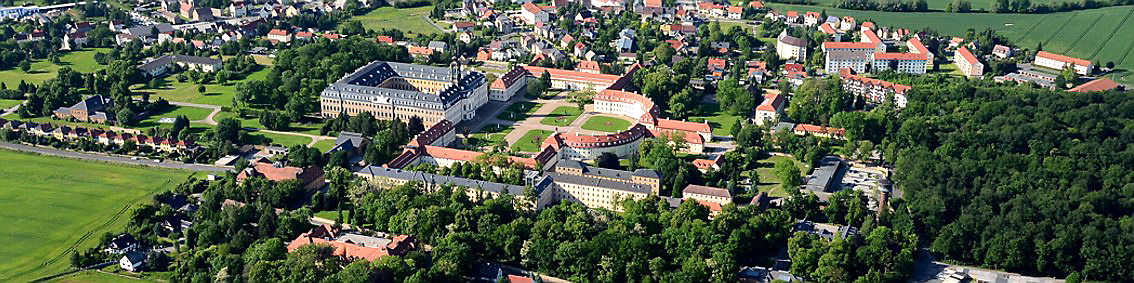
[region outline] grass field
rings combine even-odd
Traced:
[[[0,220],[5,226],[4,233],[0,233],[0,239],[7,243],[0,248],[0,282],[24,282],[61,272],[69,268],[69,255],[72,248],[85,249],[94,246],[103,233],[121,230],[127,221],[128,208],[138,203],[148,201],[151,194],[174,186],[189,176],[190,172],[144,167],[137,167],[77,160],[0,150],[0,171],[0,215]]]
[[[15,106],[24,102],[22,100],[4,99],[0,99],[0,109],[7,109]]]
[[[470,135],[468,143],[470,146],[479,147],[490,146],[504,142],[506,135],[514,130],[511,126],[496,124],[490,124],[483,127],[476,132]]]
[[[365,28],[377,30],[380,29],[397,29],[407,33],[430,34],[440,33],[442,31],[430,24],[428,17],[434,6],[428,6],[402,9],[386,6],[374,10],[364,15],[353,17],[354,20],[360,21]]]
[[[502,112],[496,116],[497,119],[515,121],[521,121],[527,119],[528,116],[533,113],[539,109],[539,104],[532,102],[525,101],[523,102],[517,102],[512,104]]]
[[[167,76],[160,79],[161,88],[157,89],[140,89],[141,85],[136,86],[134,90],[136,92],[146,91],[152,93],[151,99],[161,97],[167,100],[172,101],[196,103],[226,106],[232,105],[233,98],[236,90],[240,82],[251,80],[261,80],[266,78],[271,68],[265,67],[257,71],[240,80],[229,81],[227,84],[205,84],[206,92],[202,93],[198,92],[197,84],[188,81],[184,82],[180,82],[176,81],[175,76]]]
[[[706,116],[698,116],[690,117],[689,121],[696,122],[708,122],[713,130],[713,134],[719,136],[727,136],[731,135],[731,129],[733,125],[739,118],[738,116],[730,115],[721,111],[719,104],[708,103],[701,106],[701,113],[709,114]]]
[[[620,132],[629,129],[632,124],[631,122],[624,119],[606,116],[593,116],[588,118],[581,127],[586,130],[606,132]]]
[[[57,65],[45,60],[34,60],[31,65],[31,70],[26,73],[16,68],[7,69],[0,72],[0,80],[10,88],[14,88],[18,86],[19,82],[23,80],[28,83],[32,83],[39,84],[48,79],[55,78],[57,70],[63,67],[69,67],[77,72],[88,73],[105,68],[105,66],[97,64],[93,58],[95,53],[100,52],[108,52],[109,49],[101,48],[99,49],[89,49],[65,53],[60,58],[61,64]]]
[[[322,152],[325,152],[335,146],[335,140],[321,140],[316,142],[313,146],[313,147],[318,149]]]
[[[774,171],[775,162],[782,159],[789,159],[799,167],[802,175],[806,176],[809,170],[806,165],[792,157],[776,156],[772,156],[767,159],[759,161],[759,168],[756,170],[759,176],[759,184],[757,185],[758,191],[768,193],[769,196],[783,197],[788,196],[788,192],[781,188],[781,178],[776,175]]]
[[[312,142],[311,138],[304,136],[289,135],[273,133],[255,131],[249,133],[253,140],[252,143],[257,144],[263,144],[259,140],[266,137],[272,139],[272,144],[276,144],[288,147],[296,145],[306,145]]]
[[[1034,50],[1041,42],[1047,51],[1090,60],[1101,63],[1114,62],[1120,70],[1112,78],[1127,83],[1134,83],[1134,31],[1134,6],[1124,6],[1046,14],[1001,14],[979,13],[960,14],[939,12],[923,13],[901,13],[836,9],[827,7],[792,5],[768,3],[771,7],[780,10],[817,11],[825,9],[828,15],[841,16],[853,16],[859,21],[873,21],[882,26],[892,26],[914,29],[931,28],[948,35],[963,36],[967,34],[968,29],[982,30],[991,29],[1004,36],[1020,47]]]
[[[513,150],[521,152],[537,152],[540,150],[540,146],[547,137],[554,133],[551,131],[534,129],[527,132],[518,140],[511,147]]]
[[[46,281],[47,282],[72,283],[86,283],[119,282],[166,282],[145,278],[126,278],[121,276],[93,271],[82,271]]]
[[[561,106],[556,108],[544,118],[540,122],[541,124],[555,126],[568,126],[576,120],[582,112],[579,108],[572,106]]]

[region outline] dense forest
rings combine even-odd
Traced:
[[[1134,116],[1134,93],[1078,93],[1049,91],[1023,86],[998,86],[991,82],[969,81],[918,85],[910,95],[911,103],[902,113],[901,127],[887,139],[901,146],[895,178],[909,201],[909,210],[924,245],[945,260],[1031,274],[1063,277],[1074,272],[1093,280],[1124,281],[1134,280],[1134,220]]]

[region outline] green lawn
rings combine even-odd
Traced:
[[[521,121],[527,119],[528,116],[533,113],[539,109],[539,104],[532,102],[525,101],[511,104],[511,105],[498,115],[496,117],[497,119],[515,121]]]
[[[481,147],[490,146],[504,142],[507,135],[514,130],[511,126],[496,124],[486,125],[476,132],[470,135],[468,143],[470,146],[477,147]]]
[[[321,140],[316,142],[313,146],[313,147],[318,149],[323,152],[325,152],[331,149],[331,148],[335,146],[335,140]]]
[[[152,92],[151,99],[158,97],[171,101],[196,103],[226,106],[232,105],[233,98],[235,94],[236,89],[241,82],[249,80],[261,80],[266,78],[271,69],[266,67],[248,75],[245,79],[231,81],[225,84],[205,84],[206,89],[205,93],[200,93],[196,84],[189,81],[183,82],[179,82],[175,79],[176,75],[159,78],[161,86],[159,89],[144,89],[140,84],[134,88],[134,92]]]
[[[323,211],[315,212],[313,216],[334,221],[336,221],[339,217],[338,211],[334,210],[329,210],[327,211]],[[349,211],[344,209],[342,214],[343,218],[349,219],[350,215]],[[349,222],[348,220],[343,222]]]
[[[544,140],[554,132],[551,131],[534,129],[527,132],[518,140],[511,147],[513,150],[521,152],[538,152]]]
[[[568,126],[576,120],[582,112],[579,108],[572,106],[561,106],[556,108],[544,118],[540,122],[541,124],[555,126]]]
[[[124,282],[164,282],[145,278],[137,279],[125,278],[125,277],[109,274],[93,271],[81,271],[83,272],[78,272],[47,281],[48,282],[73,283],[81,283]]]
[[[730,136],[733,124],[740,118],[739,116],[731,115],[721,111],[719,104],[702,104],[701,108],[701,113],[707,114],[707,116],[698,116],[690,117],[689,121],[694,122],[703,122],[708,121],[713,130],[713,134],[719,136]]]
[[[45,60],[34,60],[31,65],[31,70],[26,73],[16,68],[0,71],[0,81],[7,85],[11,89],[16,88],[21,80],[30,83],[39,84],[48,79],[55,78],[57,70],[63,67],[69,67],[74,70],[79,72],[88,73],[105,68],[105,65],[96,64],[93,58],[95,53],[100,52],[106,53],[110,49],[100,48],[98,49],[87,49],[80,51],[74,51],[63,54],[60,58],[61,64],[57,65]]]
[[[270,143],[289,147],[296,145],[306,145],[312,142],[311,138],[304,136],[289,135],[256,131],[248,133],[253,138],[252,144],[262,144],[261,140],[264,138],[269,138],[273,141]]]
[[[774,165],[778,160],[785,159],[792,160],[800,169],[801,175],[806,176],[809,170],[806,165],[792,157],[776,156],[772,156],[767,159],[759,161],[759,168],[756,170],[759,176],[759,183],[757,187],[760,192],[766,192],[770,196],[783,197],[788,196],[788,192],[782,189],[780,184],[782,180],[774,172]]]
[[[265,128],[260,121],[258,117],[241,117],[236,113],[222,111],[215,116],[213,120],[219,121],[224,118],[235,118],[240,120],[243,127],[247,127],[261,129]],[[316,135],[320,135],[321,124],[303,124],[292,122],[286,131]]]
[[[128,221],[128,209],[136,204],[146,202],[153,193],[173,187],[191,174],[189,172],[146,167],[138,167],[36,155],[4,150],[0,150],[0,159],[5,166],[0,166],[0,209],[0,222],[5,224],[4,233],[0,233],[0,239],[7,243],[0,248],[0,282],[25,282],[64,271],[69,268],[69,254],[74,249],[86,249],[94,246],[103,233],[120,231]]]
[[[0,109],[7,109],[15,106],[24,102],[24,100],[3,99],[0,99]]]
[[[979,31],[990,28],[1022,48],[1034,49],[1042,42],[1044,50],[1103,63],[1114,62],[1121,71],[1111,76],[1115,79],[1127,83],[1134,83],[1134,52],[1134,6],[1122,6],[1057,13],[1037,14],[947,13],[943,12],[911,13],[847,10],[828,7],[766,3],[770,7],[779,10],[816,11],[825,10],[830,16],[853,16],[859,21],[873,21],[880,26],[893,26],[918,30],[930,27],[945,35],[965,36],[970,28]],[[974,2],[975,7],[983,7]]]
[[[621,118],[606,116],[593,116],[588,118],[581,127],[587,130],[606,132],[618,132],[626,130],[632,126],[631,122]]]
[[[360,21],[365,28],[377,30],[382,29],[397,29],[407,33],[430,34],[442,33],[443,32],[430,24],[428,17],[434,6],[428,6],[402,9],[386,6],[374,10],[364,15],[354,17],[351,19]]]

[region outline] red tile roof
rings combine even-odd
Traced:
[[[538,6],[530,2],[529,2],[522,5],[522,9],[534,14],[537,14],[543,10]]]
[[[850,80],[862,82],[867,84],[880,86],[884,88],[891,89],[897,93],[902,94],[913,88],[907,85],[898,84],[890,82],[872,78],[865,77],[854,74],[853,70],[848,68],[840,69],[840,78],[844,80]]]
[[[408,46],[408,53],[415,55],[426,55],[426,56],[434,54],[434,50],[430,48],[426,47],[418,46]]]
[[[394,43],[394,39],[390,36],[381,35],[376,37],[376,41],[379,43]]]
[[[580,61],[575,65],[576,70],[584,70],[599,71],[600,69],[600,65],[598,62],[589,60],[582,60],[584,61]]]
[[[815,134],[829,134],[833,135],[840,136],[844,135],[846,129],[807,124],[796,124],[792,131],[801,132],[805,132]]]
[[[960,56],[967,62],[972,65],[978,64],[979,60],[965,47],[960,47],[956,52],[955,56]]]
[[[663,129],[676,130],[687,131],[701,133],[711,133],[711,126],[706,122],[699,123],[665,119],[658,119],[657,128]]]
[[[743,13],[743,7],[737,6],[729,6],[726,10],[730,13]]]
[[[1046,51],[1039,51],[1036,56],[1038,58],[1044,58],[1071,64],[1083,66],[1089,66],[1093,64],[1090,61],[1058,54],[1051,53]]]
[[[782,108],[784,96],[774,92],[765,92],[763,100],[760,105],[756,107],[757,111],[778,112],[782,109],[777,108]]]
[[[765,7],[764,3],[760,1],[752,1],[748,3],[749,6],[754,8],[761,9]]]
[[[915,49],[910,51],[916,51],[916,53],[926,54],[930,54],[930,52],[926,46],[916,37],[911,37],[908,41],[914,48]]]
[[[867,42],[825,42],[821,45],[823,49],[874,49],[878,44]]]
[[[927,56],[925,54],[915,53],[874,53],[874,59],[877,60],[928,60]]]
[[[863,38],[859,40],[865,42],[869,42],[877,44],[882,42],[880,38],[877,35],[872,29],[863,29],[862,32]]]
[[[1110,79],[1106,78],[1099,78],[1083,84],[1069,90],[1067,91],[1074,92],[1094,92],[1107,91],[1117,89],[1120,85],[1114,81]]]
[[[273,35],[286,36],[289,34],[287,30],[279,29],[273,29],[269,31],[268,35]]]
[[[648,7],[654,8],[658,8],[662,7],[662,0],[645,0],[645,6]]]
[[[787,10],[786,17],[789,18],[794,18],[798,17],[798,13],[797,11],[789,10],[788,12]]]
[[[819,26],[820,30],[825,33],[831,35],[839,33],[830,25],[830,24],[826,22]],[[827,42],[824,42],[825,46]]]
[[[544,71],[548,72],[551,76],[553,80],[564,80],[588,82],[594,84],[613,84],[619,80],[622,76],[605,74],[595,74],[583,72],[533,66],[523,66],[529,73],[536,77],[540,77]]]

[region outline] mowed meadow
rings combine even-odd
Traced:
[[[802,12],[826,10],[829,16],[853,16],[859,21],[873,21],[880,26],[916,29],[930,28],[947,35],[964,36],[970,28],[976,30],[992,29],[1021,48],[1033,49],[1042,43],[1044,50],[1090,60],[1100,63],[1114,62],[1118,71],[1112,78],[1127,83],[1134,83],[1134,40],[1134,6],[1125,6],[1045,14],[947,13],[943,12],[911,13],[848,10],[826,7],[769,3],[768,5],[780,11],[794,10]]]
[[[24,153],[0,149],[0,203],[0,223],[4,224],[0,232],[0,238],[5,244],[0,247],[0,282],[25,282],[60,273],[69,269],[71,251],[88,249],[97,245],[103,233],[121,231],[128,221],[130,211],[136,204],[149,201],[154,193],[174,187],[189,176],[191,172],[136,166],[129,166]]]

